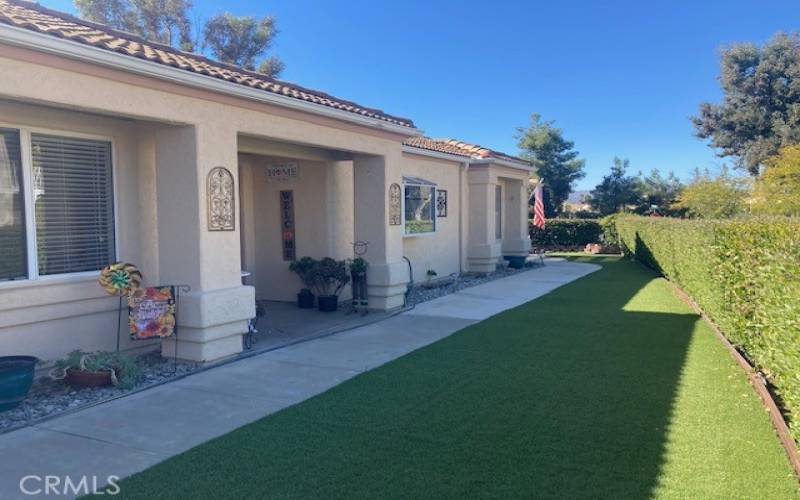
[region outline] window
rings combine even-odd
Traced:
[[[34,279],[38,277],[96,271],[115,260],[114,212],[112,172],[112,151],[110,142],[36,133],[19,130],[0,129],[0,280]]]
[[[19,130],[0,129],[0,280],[13,280],[27,277],[27,249],[25,227],[25,208],[22,173],[20,138]]]
[[[502,239],[502,206],[503,202],[502,195],[502,185],[495,185],[495,233],[496,239]]]
[[[434,183],[417,178],[404,178],[404,220],[405,234],[410,235],[430,233],[435,232],[436,226],[435,202],[436,198],[436,188]]]

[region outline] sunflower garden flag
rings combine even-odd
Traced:
[[[129,297],[129,317],[130,337],[134,340],[143,340],[169,337],[175,333],[176,318],[175,295],[174,287],[170,286],[150,287],[136,289]]]

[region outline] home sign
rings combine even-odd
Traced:
[[[273,163],[268,165],[265,172],[267,181],[270,182],[278,182],[296,179],[298,175],[298,164],[295,162],[286,162],[284,163]]]

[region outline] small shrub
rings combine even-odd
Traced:
[[[616,226],[616,219],[619,214],[612,214],[599,219],[599,221],[603,242],[607,245],[619,245],[619,238]]]
[[[532,245],[539,247],[584,247],[586,244],[600,242],[601,227],[597,219],[552,219],[547,220],[544,231],[529,223],[529,228]]]

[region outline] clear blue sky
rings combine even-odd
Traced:
[[[579,189],[591,189],[609,169],[614,155],[630,158],[633,171],[655,168],[687,177],[695,166],[714,168],[723,162],[701,141],[693,137],[689,118],[702,100],[719,100],[718,49],[724,44],[741,41],[763,42],[778,30],[793,31],[800,29],[800,10],[796,1],[570,1],[476,1],[274,0],[195,0],[195,9],[201,18],[225,9],[237,15],[275,15],[280,31],[274,51],[288,65],[282,78],[410,118],[430,136],[459,138],[511,153],[516,152],[515,127],[526,124],[531,111],[555,120],[587,161],[587,177],[577,185]],[[40,0],[46,6],[74,12],[70,0]]]

